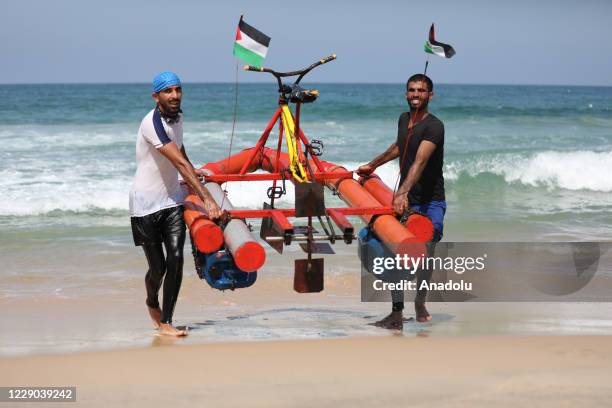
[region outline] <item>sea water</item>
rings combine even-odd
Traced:
[[[18,342],[26,352],[56,347],[72,350],[76,343],[132,344],[133,338],[140,338],[148,323],[145,314],[143,276],[147,266],[141,250],[133,246],[129,224],[128,193],[135,170],[135,139],[141,119],[154,106],[148,84],[103,84],[95,85],[0,85],[0,300],[3,306],[0,315],[4,327],[14,327],[0,338],[0,353],[12,355]],[[429,108],[445,125],[444,173],[448,208],[445,221],[444,241],[609,241],[612,234],[612,87],[450,85],[437,85]],[[353,170],[385,150],[396,138],[398,116],[407,109],[404,84],[313,84],[322,94],[315,103],[302,106],[301,126],[309,138],[323,141],[325,159]],[[184,84],[184,147],[194,165],[215,161],[255,144],[277,105],[276,84],[239,84],[235,131],[232,135],[235,88],[233,84]],[[229,312],[222,302],[210,309],[213,296],[194,276],[190,255],[186,256],[184,287],[177,314],[198,319],[213,311],[223,317]],[[269,182],[229,184],[229,197],[237,208],[261,208]],[[343,256],[326,258],[327,279],[351,274],[357,293],[358,271],[356,247],[334,246]],[[376,171],[390,187],[396,186],[399,166],[395,160]],[[268,267],[266,274],[288,280],[281,286],[291,291],[292,268]],[[292,188],[288,184],[288,194],[279,201],[282,206],[292,206]],[[327,194],[327,206],[342,206],[337,197]],[[239,293],[218,297],[239,303]],[[70,322],[58,329],[58,313]],[[299,247],[288,247],[291,257],[298,257]],[[269,259],[279,265],[279,256],[270,251]],[[193,309],[186,309],[185,295],[192,300]],[[274,130],[269,146],[275,146],[277,134]],[[200,309],[206,299],[210,307]]]
[[[612,87],[453,85],[437,85],[429,110],[445,123],[445,151],[444,172],[448,204],[445,235],[450,240],[538,241],[545,240],[606,240],[612,233]],[[148,84],[110,84],[102,85],[0,85],[0,192],[0,227],[3,232],[2,246],[33,234],[39,237],[64,233],[67,238],[85,230],[94,238],[116,240],[128,232],[128,193],[135,168],[135,138],[141,119],[153,106]],[[396,139],[398,115],[407,109],[403,84],[317,84],[322,96],[313,104],[303,105],[301,125],[309,138],[323,141],[325,159],[354,169],[382,152]],[[194,165],[221,159],[232,153],[255,144],[277,104],[275,84],[239,84],[236,127],[233,138],[234,84],[188,84],[184,85],[185,147]],[[230,197],[237,207],[258,208],[265,199],[266,184],[242,184],[237,188],[246,193]],[[378,170],[386,183],[392,187],[397,183],[398,163],[394,161]],[[272,133],[270,146],[275,146],[276,132]]]

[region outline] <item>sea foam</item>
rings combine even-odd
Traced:
[[[577,151],[573,152],[546,151],[531,155],[511,154],[497,154],[472,158],[451,159],[446,162],[444,172],[446,180],[452,183],[464,177],[474,178],[485,173],[502,177],[505,182],[552,189],[583,190],[598,192],[612,192],[612,179],[609,175],[612,169],[612,152]],[[78,175],[78,169],[73,168],[59,174],[38,175],[36,183],[28,185],[23,174],[3,171],[0,178],[4,180],[4,192],[0,205],[0,216],[17,216],[40,215],[55,211],[88,212],[97,210],[108,211],[128,211],[128,193],[132,179],[123,175],[95,181],[85,180]],[[228,195],[234,206],[240,208],[261,208],[262,203],[267,200],[266,191],[272,182],[232,182],[227,184]],[[375,171],[392,190],[397,184],[399,165],[394,160]],[[281,206],[293,206],[294,187],[288,180],[285,184],[288,193],[276,202]],[[338,164],[355,171],[361,163],[346,162]],[[22,184],[18,189],[16,184]]]
[[[445,168],[445,179],[453,181],[465,176],[472,177],[487,173],[501,176],[508,183],[518,183],[529,186],[544,187],[549,189],[584,190],[599,192],[612,192],[612,178],[610,174],[612,170],[612,151],[605,152],[585,151],[562,152],[554,151],[545,151],[529,155],[509,153],[505,154],[483,155],[474,158],[453,160],[447,162]]]

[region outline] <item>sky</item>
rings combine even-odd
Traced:
[[[458,53],[450,60],[431,55],[428,72],[436,82],[466,84],[612,85],[612,2],[601,0],[570,1],[566,0],[464,1],[359,0],[347,1],[320,0],[294,1],[112,0],[21,0],[3,2],[0,29],[0,84],[38,83],[148,83],[157,72],[175,70],[185,82],[234,82],[236,64],[232,50],[238,18],[244,13],[246,21],[272,38],[265,65],[281,71],[302,68],[324,56],[336,53],[338,60],[308,75],[313,82],[401,83],[412,73],[422,72],[426,56],[422,49],[431,23],[436,23],[436,39],[452,45]],[[270,81],[261,74],[240,72],[240,82]]]

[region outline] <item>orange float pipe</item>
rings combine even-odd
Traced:
[[[391,206],[392,204],[394,195],[392,190],[385,184],[382,181],[377,175],[372,175],[371,177],[359,179],[360,184],[381,203],[381,205]]]
[[[232,219],[228,223],[222,233],[227,248],[233,256],[236,266],[241,270],[247,272],[254,272],[264,265],[266,257],[264,248],[252,236],[243,220],[237,219]],[[238,173],[251,157],[253,153],[253,149],[246,149],[236,154],[217,162],[205,164],[202,168],[208,171],[211,175],[222,174],[233,174]],[[231,203],[221,188],[217,183],[209,182],[204,186],[219,206],[224,210],[230,211],[234,209]],[[252,164],[247,167],[249,172],[255,171],[261,160],[261,155],[258,151],[252,159]]]
[[[262,151],[261,169],[267,171],[271,173],[276,172],[277,151],[269,148],[263,148]],[[284,152],[280,152],[278,159],[278,169],[286,169],[290,167],[290,162],[288,154]],[[293,181],[293,180],[290,174],[288,174],[288,179]]]
[[[428,242],[432,241],[434,234],[434,227],[432,221],[427,217],[423,215],[419,214],[411,214],[408,218],[404,224],[406,228],[418,238],[419,242]]]
[[[418,238],[404,227],[394,216],[388,215],[380,215],[373,220],[372,227],[373,231],[390,250],[394,253],[402,255],[407,254],[413,256],[418,256],[425,253],[425,247],[423,243],[419,242]],[[346,179],[327,182],[329,186],[335,186],[341,197],[350,207],[367,207],[380,206],[381,204],[355,180],[351,179]],[[322,161],[321,164],[327,171],[345,171],[343,167],[334,166],[329,163]],[[364,215],[360,217],[366,222],[372,221],[372,215]]]
[[[218,161],[205,164],[202,168],[207,170],[213,174],[238,174],[251,155],[254,148],[250,148],[244,150],[229,157]],[[256,153],[247,169],[247,172],[252,172],[258,169],[258,166],[261,160],[261,153]]]
[[[418,214],[411,214],[408,218],[404,225],[408,230],[418,238],[420,242],[428,242],[433,239],[434,227],[430,219],[425,216]],[[370,177],[360,179],[360,182],[367,191],[383,205],[388,206],[392,205],[394,195],[392,191],[378,176],[374,175]]]
[[[195,245],[200,252],[205,253],[210,253],[218,251],[224,243],[223,232],[219,226],[206,217],[203,204],[200,198],[194,194],[189,194],[184,201],[184,211],[183,216]]]
[[[233,256],[235,264],[241,270],[247,272],[254,272],[264,265],[266,256],[265,250],[252,236],[244,221],[240,219],[231,219],[227,224],[223,233],[227,248]],[[225,197],[225,193],[218,184],[211,182],[205,184],[205,187],[219,206],[224,210],[230,211],[234,209],[229,199]]]

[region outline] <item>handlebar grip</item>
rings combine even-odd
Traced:
[[[336,54],[333,54],[320,60],[320,63],[323,64],[324,64],[333,60],[336,59]]]
[[[259,68],[254,66],[248,65],[244,65],[243,69],[247,71],[251,71],[262,72],[264,71],[264,68],[263,67]]]

